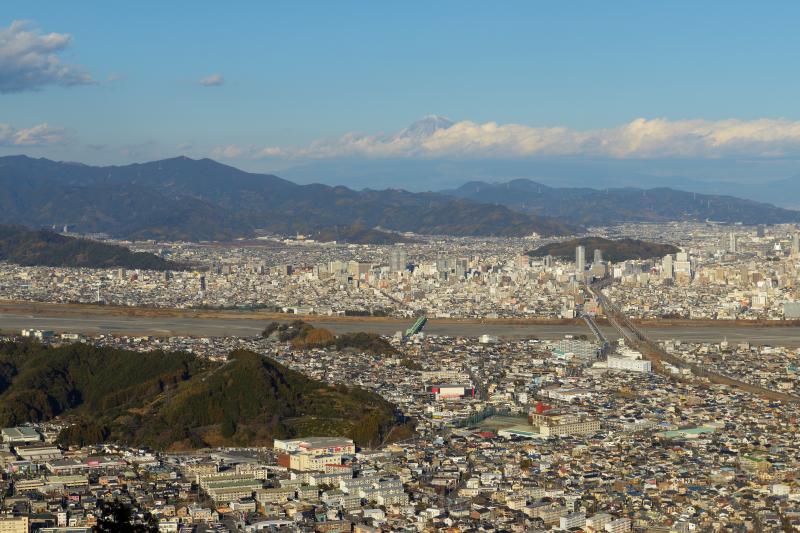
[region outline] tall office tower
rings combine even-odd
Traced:
[[[585,247],[581,245],[576,247],[575,253],[576,261],[575,259],[576,269],[576,273],[582,274],[585,270]]]
[[[200,291],[205,291],[206,289],[206,277],[203,275],[201,275],[199,279],[200,289]]]
[[[469,263],[467,258],[458,258],[456,261],[455,273],[457,277],[461,278],[465,278],[469,269]]]
[[[737,236],[734,232],[730,232],[729,236],[728,251],[731,253],[737,253],[738,251],[738,240]]]
[[[405,249],[399,247],[395,247],[390,251],[389,260],[389,266],[391,272],[401,272],[405,270],[407,263],[407,253]]]
[[[672,279],[674,275],[673,257],[671,254],[666,256],[662,259],[662,266],[661,275],[662,279]]]
[[[439,254],[436,260],[436,268],[439,273],[446,272],[450,271],[450,260],[443,254]]]
[[[346,272],[348,269],[348,264],[342,261],[333,261],[329,262],[328,267],[328,271],[332,274],[337,274]]]
[[[765,226],[763,225],[758,225],[756,231],[756,236],[760,238],[765,236]]]
[[[687,252],[678,252],[676,256],[676,260],[674,264],[674,272],[676,276],[681,275],[690,279],[692,274],[691,261]]]
[[[792,236],[791,251],[791,255],[796,257],[800,255],[800,234],[795,232]]]
[[[546,255],[544,258],[544,264],[545,268],[552,268],[553,264],[553,256],[551,255]]]
[[[593,262],[594,264],[598,264],[603,262],[603,255],[602,250],[598,249],[595,249],[594,252]]]

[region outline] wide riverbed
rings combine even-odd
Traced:
[[[83,314],[78,311],[71,313],[49,314],[45,312],[0,313],[0,332],[17,332],[24,328],[44,329],[59,332],[73,332],[93,335],[103,333],[164,336],[255,336],[262,330],[267,323],[252,319],[192,317],[160,317]],[[681,325],[664,327],[646,327],[641,329],[652,339],[678,339],[688,341],[719,342],[725,339],[731,342],[749,341],[753,344],[783,345],[796,347],[800,346],[800,327],[754,326],[738,327],[706,325],[690,326]],[[547,325],[489,324],[441,322],[431,319],[425,328],[427,334],[477,337],[485,333],[507,339],[533,337],[548,339],[562,338],[566,334],[590,334],[588,327],[582,324],[572,325]],[[392,334],[409,326],[412,321],[338,321],[321,318],[310,320],[315,326],[327,328],[336,333],[351,331],[368,331],[384,334]],[[618,336],[610,327],[602,328],[609,339],[614,339]]]

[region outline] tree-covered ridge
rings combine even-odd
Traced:
[[[373,354],[388,355],[397,353],[396,349],[380,335],[366,332],[354,332],[346,333],[336,336],[326,328],[317,328],[301,320],[296,320],[290,323],[271,322],[262,332],[262,337],[273,338],[281,342],[291,342],[293,347],[300,349],[309,348],[328,348],[332,347],[338,350],[351,349]]]
[[[614,262],[637,259],[657,258],[676,253],[680,250],[671,244],[656,243],[629,238],[611,240],[600,237],[586,237],[548,244],[526,253],[533,257],[543,257],[549,255],[569,260],[575,258],[575,250],[577,246],[585,246],[587,261],[591,262],[595,250],[601,250],[603,254],[603,259]]]
[[[629,187],[625,188],[551,187],[526,179],[517,179],[504,183],[468,182],[457,189],[443,192],[453,196],[479,202],[502,205],[521,212],[554,218],[588,226],[603,226],[629,222],[662,222],[680,220],[700,221],[709,220],[728,223],[761,224],[794,223],[800,220],[800,211],[782,208],[748,199],[716,194],[702,194],[663,187],[647,189]]]
[[[0,226],[0,260],[25,266],[79,267],[96,268],[122,267],[132,269],[163,270],[178,270],[184,267],[147,252],[134,252],[123,246],[113,245],[87,239],[64,236],[48,230],[31,230],[18,226]]]
[[[435,193],[417,193],[393,189],[359,191],[340,186],[334,187],[318,184],[299,185],[275,176],[249,173],[208,159],[197,160],[181,157],[146,163],[111,167],[98,167],[17,156],[0,157],[0,223],[18,223],[33,227],[69,223],[82,232],[104,232],[115,237],[134,239],[180,240],[232,240],[238,237],[253,237],[258,229],[280,234],[302,233],[323,240],[381,243],[396,241],[400,236],[371,229],[378,227],[393,231],[466,236],[526,236],[534,232],[544,235],[573,234],[581,228],[563,220],[516,212],[504,206],[469,201]],[[354,223],[366,229],[355,231],[351,229]]]
[[[62,433],[60,442],[84,444],[107,440],[162,449],[180,449],[224,445],[268,445],[272,438],[315,435],[349,436],[362,445],[378,443],[397,421],[395,407],[375,394],[356,387],[333,386],[308,378],[266,357],[247,351],[234,351],[225,364],[209,362],[187,353],[154,351],[143,353],[77,344],[53,348],[30,342],[7,342],[0,345],[0,425],[6,426],[62,416],[76,423]]]

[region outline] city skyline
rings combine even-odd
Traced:
[[[784,2],[499,2],[188,2],[88,3],[8,0],[0,20],[0,533],[479,533],[783,533],[800,530],[800,110],[797,106],[800,4]]]

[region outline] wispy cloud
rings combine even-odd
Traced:
[[[613,128],[578,130],[562,127],[540,127],[516,124],[480,123],[469,121],[453,122],[441,117],[427,117],[392,135],[373,135],[349,133],[338,138],[315,141],[303,147],[266,147],[229,145],[215,151],[216,156],[231,158],[268,158],[319,159],[343,157],[386,158],[453,158],[458,159],[569,156],[609,157],[622,159],[686,157],[699,158],[800,156],[800,123],[784,119],[730,120],[709,121],[700,119],[671,121],[663,118],[650,119],[640,118]]]
[[[220,86],[224,84],[225,80],[223,76],[219,74],[215,73],[205,77],[200,80],[200,84],[203,86],[208,87]]]
[[[52,33],[44,34],[27,21],[13,21],[9,27],[0,29],[0,93],[11,93],[39,89],[48,85],[70,86],[95,83],[90,74],[80,67],[63,63],[58,55],[69,47],[72,37],[68,34]]]
[[[0,123],[0,146],[13,146],[26,147],[49,146],[65,143],[66,139],[66,134],[64,129],[51,127],[46,123],[36,125],[29,128],[17,129],[8,124]]]

